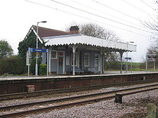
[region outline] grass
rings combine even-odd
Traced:
[[[130,62],[126,63],[128,62],[123,62],[122,64],[123,66],[122,67],[123,71],[126,71],[126,65],[128,65],[128,71],[141,71],[146,71],[146,64],[145,63],[141,63],[131,62],[133,63]],[[149,64],[148,71],[154,71],[154,66],[153,68],[152,64]],[[117,69],[110,69],[107,71],[118,71],[121,69],[115,70]],[[158,69],[155,69],[155,71],[158,71]],[[132,70],[131,70],[131,66],[132,66]]]

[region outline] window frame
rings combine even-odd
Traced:
[[[84,65],[85,67],[89,67],[90,65],[90,54],[88,53],[84,53]],[[86,58],[86,56],[87,56],[87,57]],[[87,62],[86,63],[86,61],[87,61]]]
[[[57,54],[58,54],[56,50],[51,50],[51,59],[57,59]],[[53,52],[55,52],[56,53],[54,57],[52,53]]]

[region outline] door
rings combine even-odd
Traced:
[[[63,58],[64,54],[63,52],[58,52],[58,74],[63,74],[63,60],[64,56]]]

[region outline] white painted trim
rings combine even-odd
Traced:
[[[50,46],[48,51],[49,57],[49,71],[47,72],[51,73],[51,48]]]
[[[74,46],[81,45],[87,45],[95,47],[100,47],[112,50],[116,50],[133,51],[135,52],[136,50],[136,45],[130,44],[128,44],[128,50],[127,47],[127,43],[123,42],[119,42],[106,40],[103,39],[90,36],[82,35],[74,35],[76,36],[72,35],[73,36],[68,35],[70,36],[66,36],[50,37],[43,37],[43,39],[46,43],[45,42],[45,46],[62,45],[76,45]],[[51,39],[53,40],[50,40]]]
[[[63,51],[63,74],[65,74],[65,51]]]
[[[58,50],[51,50],[51,59],[57,59],[57,53],[58,55],[57,51]],[[56,52],[56,57],[54,58],[52,58],[52,51]]]
[[[79,66],[79,52],[75,52],[76,61],[76,65],[74,66]],[[73,64],[73,53],[71,57],[71,62],[70,62],[72,66]]]
[[[33,27],[32,25],[32,28],[31,28],[40,42],[41,43],[43,44],[43,42]]]

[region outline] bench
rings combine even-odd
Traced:
[[[98,74],[100,72],[94,67],[88,67],[88,72],[90,72],[90,74]]]
[[[75,74],[84,74],[84,71],[83,71],[78,67],[75,66]],[[73,67],[69,68],[71,69],[67,69],[66,74],[72,74],[73,72]]]

